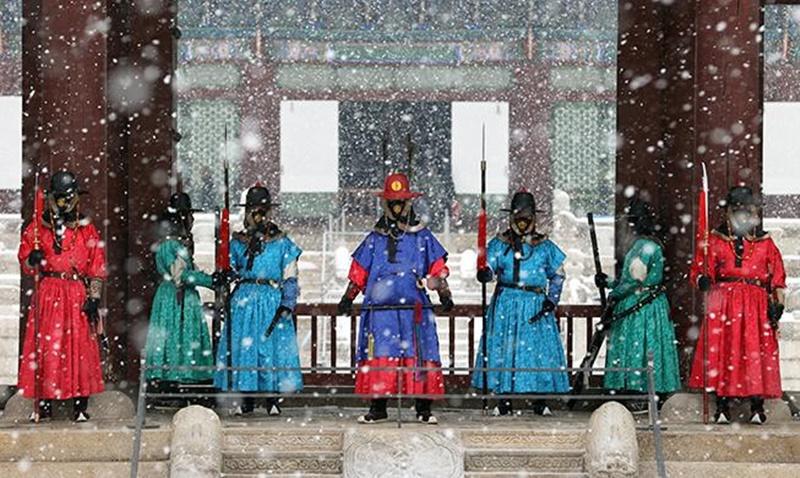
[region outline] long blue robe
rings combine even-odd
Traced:
[[[298,294],[297,277],[287,277],[285,273],[298,259],[302,251],[287,237],[282,235],[264,243],[261,251],[255,258],[251,269],[247,268],[247,243],[238,238],[232,241],[230,251],[232,268],[243,281],[236,286],[231,298],[231,359],[233,367],[269,367],[298,369],[293,371],[236,371],[232,373],[232,384],[228,383],[227,374],[223,369],[215,372],[215,386],[223,390],[254,391],[289,393],[300,391],[303,386],[296,335],[291,316],[282,317],[268,339],[264,335],[281,305],[294,310]],[[218,367],[226,367],[228,323],[224,325],[218,350],[217,361]],[[269,280],[270,284],[247,283],[254,279]]]
[[[528,320],[539,312],[545,299],[549,298],[557,304],[560,293],[560,279],[564,278],[558,274],[566,256],[551,240],[545,239],[535,243],[523,242],[519,268],[518,285],[540,288],[547,293],[540,293],[499,285],[489,307],[486,318],[488,334],[484,333],[482,340],[487,340],[488,368],[566,368],[565,355],[555,315],[551,313],[532,324]],[[563,393],[570,390],[567,371],[536,372],[492,371],[487,373],[488,390],[499,394],[522,393]],[[514,252],[509,243],[497,236],[487,246],[488,265],[493,271],[500,284],[514,284]],[[477,370],[473,375],[472,385],[479,390],[483,385],[483,373]],[[484,367],[484,357],[480,348],[476,360],[476,368]]]

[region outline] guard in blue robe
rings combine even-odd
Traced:
[[[486,357],[483,353],[483,341],[477,356],[476,368],[500,369],[527,368],[545,368],[557,370],[539,372],[506,370],[500,371],[474,371],[472,383],[475,388],[482,389],[485,375],[490,392],[497,394],[541,394],[564,393],[570,391],[566,369],[566,360],[557,322],[554,314],[560,299],[564,278],[562,265],[566,257],[559,247],[545,236],[535,232],[535,201],[532,193],[520,192],[513,196],[511,208],[504,210],[511,213],[509,229],[490,241],[487,247],[487,268],[478,271],[478,281],[485,283],[497,279],[496,289],[488,309],[482,340],[486,342]],[[512,400],[505,399],[499,401],[494,410],[494,415],[505,415],[513,413]],[[536,399],[533,412],[540,415],[552,414],[545,401]]]
[[[230,299],[230,324],[224,324],[218,349],[217,363],[220,369],[215,372],[215,385],[222,390],[270,392],[288,394],[300,391],[303,386],[296,335],[292,318],[299,293],[297,262],[302,251],[269,218],[273,205],[268,189],[256,185],[247,192],[245,207],[245,230],[235,235],[230,248],[231,267],[236,279],[236,284]],[[253,398],[246,398],[236,410],[236,414],[251,413],[257,404]],[[232,367],[246,367],[275,368],[278,370],[238,371],[225,371],[229,359]],[[270,415],[280,415],[279,399],[268,399],[267,406]],[[232,352],[228,358],[229,348]]]
[[[373,423],[388,419],[386,395],[440,395],[444,393],[444,386],[435,317],[426,289],[437,291],[444,312],[454,307],[446,279],[449,273],[446,263],[447,252],[430,231],[415,219],[411,200],[420,194],[410,192],[408,178],[402,174],[392,174],[386,178],[384,191],[378,195],[383,199],[384,213],[375,228],[355,251],[349,277],[350,283],[339,305],[339,314],[349,314],[354,300],[361,291],[364,295],[357,345],[357,357],[356,392],[372,399],[369,412],[358,419],[360,423]],[[429,424],[436,424],[438,420],[432,414],[430,396],[414,400],[418,421]],[[398,371],[395,367],[416,367],[416,370]]]

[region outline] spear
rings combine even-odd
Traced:
[[[480,169],[481,178],[480,209],[478,220],[478,251],[477,266],[479,271],[487,267],[487,223],[486,200],[486,170],[485,147],[486,138],[485,129],[485,123],[482,126],[482,141]],[[482,344],[481,343],[483,360],[482,369],[482,379],[483,409],[485,415],[488,411],[488,401],[486,397],[488,393],[488,374],[486,369],[488,366],[488,359],[487,334],[491,331],[487,324],[487,284],[482,281],[481,288],[481,302],[484,330]]]
[[[407,167],[409,183],[412,183],[413,169],[414,154],[415,152],[415,146],[412,140],[411,133],[408,133],[406,137],[407,155]]]
[[[696,241],[699,239],[702,245],[704,275],[709,276],[709,252],[708,248],[709,232],[709,220],[708,199],[709,187],[707,171],[705,163],[702,166],[703,175],[702,182],[702,188],[699,193],[698,204],[698,215]],[[704,324],[702,337],[703,357],[703,420],[704,424],[709,424],[709,404],[708,381],[708,320],[707,322],[708,313],[707,309],[708,305],[707,293],[704,293]]]
[[[34,292],[32,300],[33,306],[34,348],[34,362],[35,366],[34,377],[34,422],[38,423],[40,419],[41,378],[40,373],[41,367],[40,362],[40,319],[38,299],[39,286],[41,277],[41,270],[39,264],[34,264]],[[40,239],[41,233],[41,217],[44,205],[44,194],[40,187],[40,175],[38,170],[35,174],[35,192],[33,218],[34,250],[38,251],[41,247]]]
[[[228,134],[227,125],[225,125],[224,138],[223,176],[224,196],[224,204],[222,209],[218,209],[217,214],[215,268],[217,272],[230,272],[230,214],[229,169],[227,150]],[[213,336],[217,345],[222,322],[225,322],[227,354],[226,358],[228,369],[228,381],[229,387],[231,382],[231,324],[229,320],[228,297],[230,290],[227,284],[218,285],[215,291],[215,319],[212,325]],[[216,357],[216,347],[213,353]]]

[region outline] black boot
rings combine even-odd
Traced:
[[[242,397],[240,404],[235,407],[233,411],[233,415],[240,416],[252,414],[256,406],[256,401],[254,397]]]
[[[731,418],[729,399],[727,397],[723,397],[717,396],[716,401],[716,411],[714,415],[714,423],[719,424],[730,424]]]
[[[545,400],[536,400],[533,405],[533,410],[536,415],[543,416],[552,416],[552,412]]]
[[[39,413],[37,418],[36,411],[32,412],[28,420],[33,423],[50,421],[52,418],[52,400],[42,399],[39,402]]]
[[[513,405],[511,399],[500,399],[497,403],[493,411],[493,416],[502,416],[513,415]]]
[[[358,423],[365,424],[371,424],[380,422],[388,419],[387,407],[388,399],[372,399],[368,413],[358,418]]]
[[[764,399],[761,397],[751,397],[751,413],[750,422],[754,424],[762,425],[766,422],[767,418],[764,407]]]
[[[76,397],[73,401],[73,421],[79,423],[88,421],[90,418],[89,414],[86,412],[88,408],[88,397]]]
[[[415,408],[418,421],[424,423],[434,425],[438,424],[438,420],[432,413],[432,400],[428,399],[415,399]]]
[[[280,416],[282,412],[280,405],[282,399],[276,397],[267,399],[267,408],[269,416]]]

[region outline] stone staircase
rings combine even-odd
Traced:
[[[245,429],[228,428],[224,429],[223,455],[223,476],[231,478],[241,478],[249,476],[265,476],[276,477],[301,476],[311,478],[316,477],[341,476],[343,469],[343,432],[323,432],[295,430],[278,431],[270,429],[249,428]]]
[[[464,452],[464,476],[477,478],[484,477],[498,478],[526,476],[531,477],[575,478],[589,476],[584,473],[584,441],[585,429],[559,430],[461,430],[460,437]],[[224,432],[223,465],[223,476],[229,478],[243,478],[251,476],[287,477],[291,476],[316,477],[342,476],[343,470],[345,431],[330,431],[289,429],[277,431],[273,428],[241,428],[225,427]]]
[[[28,478],[32,477],[69,478],[80,476],[86,478],[115,478],[129,476],[134,431],[121,425],[117,428],[100,430],[89,424],[58,429],[55,423],[45,428],[21,427],[13,429],[0,429],[0,475],[4,478]],[[171,431],[168,427],[146,431],[143,436],[142,459],[139,470],[139,478],[167,478],[169,474],[169,455]]]
[[[800,429],[794,424],[787,424],[784,431],[762,431],[750,426],[733,426],[722,429],[715,427],[712,431],[699,427],[695,430],[683,428],[679,431],[665,430],[663,437],[664,453],[668,475],[672,477],[687,477],[720,478],[754,476],[761,478],[794,478],[800,475]],[[640,476],[645,477],[657,477],[654,459],[653,434],[639,432],[638,437],[640,452]]]
[[[584,437],[586,430],[568,430],[465,431],[460,435],[465,449],[465,476],[476,478],[484,477],[498,478],[526,476],[531,477],[551,477],[568,478],[589,477],[584,472],[584,456],[585,450]]]

